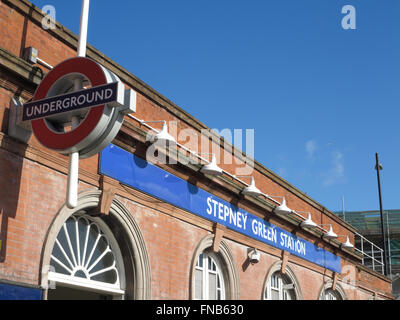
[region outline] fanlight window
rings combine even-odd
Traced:
[[[49,274],[49,279],[66,285],[84,287],[98,291],[105,291],[115,293],[123,294],[122,285],[120,276],[123,272],[122,260],[121,255],[115,240],[110,232],[103,232],[108,229],[105,224],[100,227],[100,221],[95,221],[87,216],[75,215],[68,218],[59,232],[54,245],[51,257],[51,268]]]

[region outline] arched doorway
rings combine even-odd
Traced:
[[[114,198],[108,215],[99,215],[98,207],[101,191],[92,191],[79,195],[78,206],[73,210],[63,206],[55,217],[48,231],[44,247],[42,251],[42,264],[41,283],[42,287],[47,288],[44,297],[48,299],[83,299],[87,300],[96,299],[151,299],[151,285],[150,264],[144,240],[139,227],[129,210],[118,199]]]

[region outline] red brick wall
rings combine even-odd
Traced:
[[[0,148],[0,184],[1,188],[0,197],[0,213],[1,229],[0,238],[2,242],[0,253],[0,278],[32,284],[38,284],[40,258],[46,234],[53,218],[65,201],[66,183],[66,176],[40,164],[23,158]],[[84,184],[80,184],[80,192],[91,187]]]
[[[70,57],[72,57],[77,54],[74,50],[64,44],[59,40],[55,38],[49,33],[42,29],[41,26],[34,23],[15,9],[11,8],[2,2],[0,2],[0,47],[4,48],[12,53],[17,57],[21,57],[23,49],[32,46],[39,49],[39,57],[51,65],[55,65],[60,62]]]

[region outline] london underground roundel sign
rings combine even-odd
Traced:
[[[134,111],[136,101],[135,93],[131,90],[126,90],[117,76],[93,60],[83,57],[76,57],[64,61],[59,64],[47,74],[38,87],[31,102],[27,103],[23,107],[22,121],[31,121],[32,130],[38,141],[46,147],[64,154],[68,154],[72,152],[79,152],[81,158],[89,157],[97,153],[112,141],[118,132],[122,124],[124,115]],[[72,116],[79,120],[79,124],[71,129]],[[76,89],[76,80],[80,81],[84,88]]]

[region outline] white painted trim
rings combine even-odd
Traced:
[[[54,281],[58,284],[62,284],[68,287],[86,289],[90,291],[100,293],[117,294],[124,295],[125,291],[118,288],[120,287],[113,285],[108,285],[105,283],[92,280],[89,280],[82,278],[73,277],[53,272],[48,272],[48,281]]]

